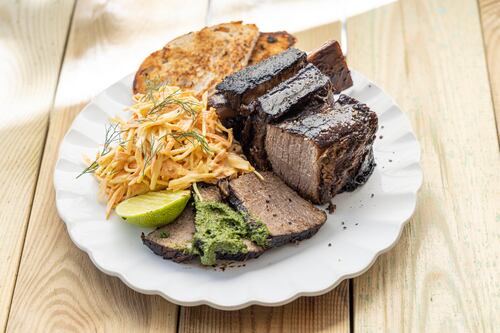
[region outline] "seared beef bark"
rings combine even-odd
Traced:
[[[220,83],[216,86],[217,92],[221,93],[225,96],[230,107],[234,110],[238,110],[241,104],[247,104],[281,82],[295,75],[306,64],[306,54],[298,49],[290,48],[290,49],[269,58],[259,63],[245,68],[235,73],[228,76]]]
[[[231,181],[225,186],[221,184],[222,189],[231,205],[246,215],[249,223],[253,223],[256,218],[268,227],[270,235],[269,240],[269,247],[276,247],[290,242],[303,240],[312,237],[326,221],[326,213],[302,198],[275,175],[271,172],[261,172],[265,180],[261,180],[252,173],[245,174]]]
[[[281,123],[268,125],[265,146],[267,156],[274,172],[290,186],[296,190],[304,197],[315,203],[326,203],[335,195],[347,189],[360,173],[369,176],[373,167],[373,162],[369,162],[372,155],[372,146],[377,128],[378,120],[376,114],[365,105],[350,97],[343,95],[331,106],[327,104],[315,110],[308,110],[293,118],[285,120]],[[363,167],[365,160],[367,165]]]
[[[346,62],[341,49],[340,44],[336,41],[332,40],[325,43],[322,47],[308,55],[307,61],[315,65],[326,75],[330,77],[334,88],[337,93],[350,87],[353,85],[352,79]]]
[[[301,111],[305,106],[310,107],[323,104],[331,98],[331,83],[327,76],[323,75],[314,65],[309,64],[300,70],[295,76],[281,83],[260,97],[259,97],[246,107],[242,107],[242,113],[249,114],[249,117],[245,120],[240,140],[247,157],[256,168],[262,170],[266,170],[270,169],[266,154],[265,147],[266,129],[268,123],[281,120],[284,116],[288,116]]]

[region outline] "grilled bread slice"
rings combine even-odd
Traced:
[[[169,42],[160,50],[154,52],[144,60],[136,74],[133,85],[133,93],[144,93],[147,89],[148,81],[161,82],[193,90],[199,97],[206,91],[211,92],[218,83],[226,76],[241,69],[247,65],[259,35],[257,26],[240,22],[231,22],[204,28],[197,32],[192,32],[177,38]]]
[[[250,65],[255,64],[272,56],[282,52],[291,47],[296,43],[296,37],[292,35],[285,31],[280,31],[278,32],[266,32],[268,33],[261,32],[254,48],[248,64]]]

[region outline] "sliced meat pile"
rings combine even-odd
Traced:
[[[377,126],[377,115],[366,106],[342,94],[336,102],[333,95],[352,85],[352,79],[338,42],[330,41],[308,56],[296,49],[290,49],[228,76],[217,86],[212,105],[217,109],[227,125],[233,127],[247,157],[254,166],[261,170],[272,170],[301,195],[315,203],[326,203],[336,194],[346,190],[352,190],[366,181],[374,167],[372,147]]]
[[[345,95],[335,96],[354,84],[338,42],[330,41],[311,54],[290,47],[295,43],[295,38],[285,32],[257,34],[255,27],[238,23],[225,30],[218,26],[207,28],[212,41],[229,37],[222,32],[246,31],[237,38],[247,40],[234,66],[230,65],[227,71],[239,70],[227,76],[215,86],[209,74],[212,70],[200,69],[210,80],[203,89],[210,92],[209,105],[215,108],[224,125],[233,129],[235,137],[241,144],[243,151],[252,164],[262,172],[263,180],[251,172],[235,179],[219,181],[218,186],[208,185],[200,187],[201,200],[189,205],[177,220],[142,237],[143,243],[159,256],[176,261],[190,260],[198,256],[203,264],[212,264],[216,259],[243,260],[257,257],[270,248],[309,238],[315,234],[326,221],[326,213],[311,203],[325,203],[341,191],[351,191],[368,180],[375,166],[372,147],[378,124],[377,115],[365,105]],[[212,230],[224,230],[229,238],[219,237]],[[208,213],[217,210],[227,215],[217,217]],[[150,75],[148,66],[141,73],[144,77]],[[216,229],[230,224],[234,229]],[[247,60],[251,66],[240,69]],[[223,59],[216,58],[217,65]],[[203,210],[207,207],[214,210]]]
[[[266,172],[262,175],[266,178],[262,181],[253,174],[246,174],[234,180],[221,182],[220,186],[224,195],[224,201],[228,202],[234,209],[242,214],[251,229],[258,221],[266,226],[269,231],[267,246],[264,248],[247,239],[243,240],[248,250],[237,253],[217,252],[217,259],[224,260],[242,261],[260,256],[267,249],[283,245],[290,242],[306,239],[315,234],[326,221],[326,214],[301,197],[281,180],[270,172]],[[147,235],[142,235],[142,242],[156,254],[168,259],[178,262],[191,260],[197,256],[192,250],[197,245],[194,239],[197,228],[195,207],[189,204],[181,215],[172,223],[153,231]],[[210,185],[200,188],[200,194],[204,201],[223,201],[220,191],[216,186]]]

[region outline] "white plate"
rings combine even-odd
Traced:
[[[105,273],[118,277],[134,290],[148,294],[158,294],[172,302],[187,306],[205,304],[221,309],[234,310],[254,304],[267,305],[282,305],[302,296],[320,295],[332,289],[344,279],[354,277],[366,271],[378,256],[395,244],[405,223],[414,212],[418,190],[421,184],[420,149],[407,118],[389,96],[358,72],[352,71],[354,86],[345,92],[371,107],[379,115],[379,129],[374,147],[377,166],[368,183],[351,193],[344,193],[335,197],[336,210],[315,236],[297,245],[290,245],[268,251],[259,258],[247,261],[243,267],[229,268],[223,271],[192,264],[177,264],[155,255],[141,242],[140,233],[149,231],[124,223],[116,215],[105,221],[105,206],[97,201],[97,183],[92,175],[77,176],[84,167],[82,156],[93,156],[104,135],[104,124],[114,115],[128,116],[122,109],[131,102],[131,75],[111,86],[91,101],[76,118],[61,144],[54,176],[57,208],[74,243],[88,254],[96,266]]]

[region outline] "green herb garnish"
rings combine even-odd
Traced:
[[[103,146],[98,158],[97,158],[86,168],[75,178],[78,178],[83,175],[89,173],[93,173],[97,170],[98,166],[97,159],[108,154],[111,150],[110,145],[117,141],[121,141],[121,134],[122,132],[120,128],[118,123],[115,123],[108,126],[107,124],[105,127],[105,138]]]

